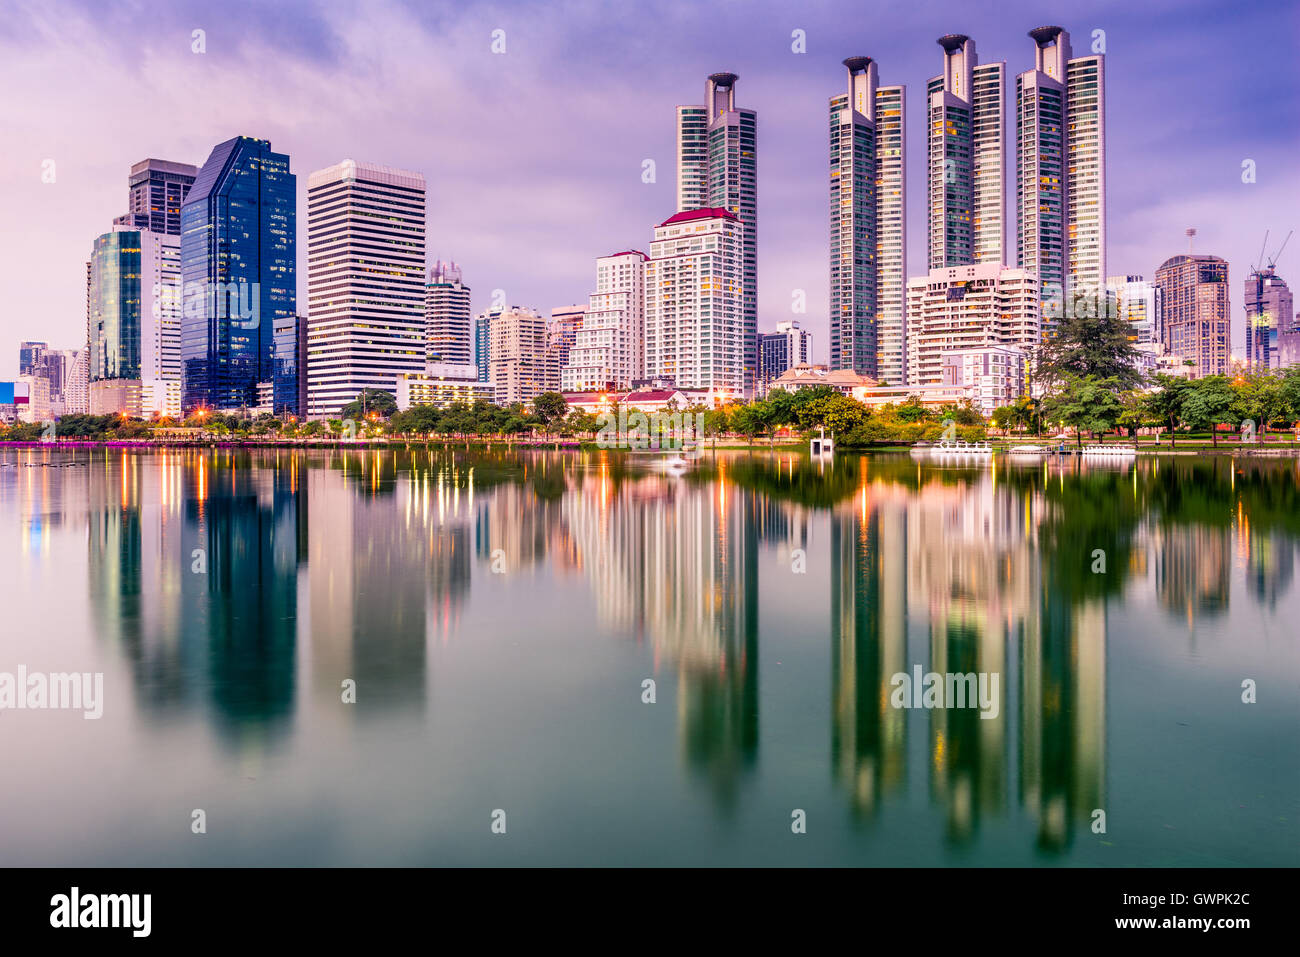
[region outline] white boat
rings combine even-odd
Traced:
[[[1137,454],[1135,446],[1124,444],[1115,444],[1113,445],[1091,445],[1083,447],[1082,454],[1087,456],[1132,457]]]
[[[1013,455],[1039,455],[1050,454],[1054,451],[1051,447],[1035,445],[1020,445],[1008,448],[1008,454]]]
[[[968,442],[960,440],[951,441],[943,440],[930,447],[930,454],[934,456],[992,456],[992,446],[987,442]]]

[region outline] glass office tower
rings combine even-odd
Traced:
[[[290,172],[288,155],[273,152],[269,141],[241,136],[217,145],[201,169],[181,211],[181,241],[184,314],[182,324],[183,412],[201,408],[233,410],[258,406],[258,384],[274,382],[274,323],[296,313],[296,177]]]

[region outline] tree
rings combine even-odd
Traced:
[[[1221,375],[1213,375],[1192,381],[1182,406],[1182,417],[1193,431],[1210,430],[1213,446],[1217,447],[1217,428],[1219,424],[1236,422],[1233,412],[1235,396],[1227,378]]]
[[[1064,381],[1068,375],[1082,380],[1091,377],[1096,381],[1116,380],[1116,392],[1134,388],[1142,383],[1143,375],[1137,367],[1137,352],[1129,338],[1128,322],[1109,307],[1109,302],[1103,294],[1095,304],[1083,298],[1081,309],[1078,302],[1058,320],[1053,335],[1037,349],[1034,359],[1035,376],[1040,383],[1050,386]]]
[[[560,392],[548,391],[540,394],[533,399],[533,413],[540,422],[544,430],[549,432],[553,423],[563,419],[568,410],[568,403]]]
[[[1143,401],[1144,408],[1151,417],[1169,428],[1171,448],[1175,446],[1175,433],[1183,414],[1183,405],[1191,389],[1191,381],[1182,377],[1159,373],[1154,376],[1156,390],[1146,395]]]
[[[1000,406],[994,409],[991,418],[991,423],[995,428],[1005,432],[1010,431],[1017,423],[1017,409],[1013,406]]]
[[[1119,383],[1114,378],[1100,379],[1095,376],[1080,377],[1068,373],[1063,376],[1059,389],[1046,397],[1043,403],[1043,412],[1050,419],[1072,427],[1076,430],[1079,445],[1082,446],[1082,434],[1085,430],[1095,435],[1113,429],[1124,410],[1118,397]]]
[[[341,419],[348,419],[359,420],[367,418],[372,414],[385,419],[391,417],[397,410],[397,405],[394,396],[386,391],[366,388],[361,391],[354,400],[343,407],[340,413]]]

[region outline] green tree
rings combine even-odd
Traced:
[[[533,412],[544,430],[549,432],[553,423],[557,423],[564,418],[568,410],[568,403],[560,392],[548,391],[540,394],[533,399]]]
[[[1034,365],[1037,382],[1049,388],[1063,382],[1069,375],[1081,380],[1092,378],[1097,382],[1116,380],[1116,392],[1133,389],[1142,383],[1143,376],[1137,367],[1137,353],[1130,339],[1128,322],[1111,309],[1107,297],[1103,293],[1095,297],[1082,297],[1064,310],[1065,314],[1057,320],[1054,332],[1036,351]]]
[[[1171,448],[1176,445],[1175,435],[1179,424],[1182,420],[1184,403],[1191,390],[1191,380],[1178,376],[1158,373],[1153,378],[1156,389],[1144,396],[1143,405],[1147,414],[1153,419],[1169,429]]]
[[[396,401],[392,394],[385,391],[367,388],[362,390],[353,401],[344,406],[340,413],[340,418],[357,420],[368,419],[372,413],[380,418],[387,419],[397,411]]]
[[[1058,389],[1043,400],[1043,413],[1048,419],[1075,428],[1080,447],[1084,430],[1096,435],[1113,429],[1124,410],[1118,396],[1120,383],[1113,378],[1100,379],[1095,376],[1080,377],[1067,373],[1062,377]]]
[[[1217,426],[1226,423],[1235,424],[1237,420],[1234,414],[1235,395],[1226,377],[1221,375],[1215,375],[1193,380],[1182,405],[1182,418],[1193,431],[1210,430],[1213,445],[1217,448]]]

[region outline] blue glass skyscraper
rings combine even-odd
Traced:
[[[216,146],[199,172],[181,210],[181,252],[184,289],[181,353],[183,373],[182,409],[186,413],[196,408],[235,409],[258,405],[258,384],[274,381],[274,334],[276,321],[296,314],[296,176],[290,172],[289,155],[272,152],[270,141],[240,136]]]

